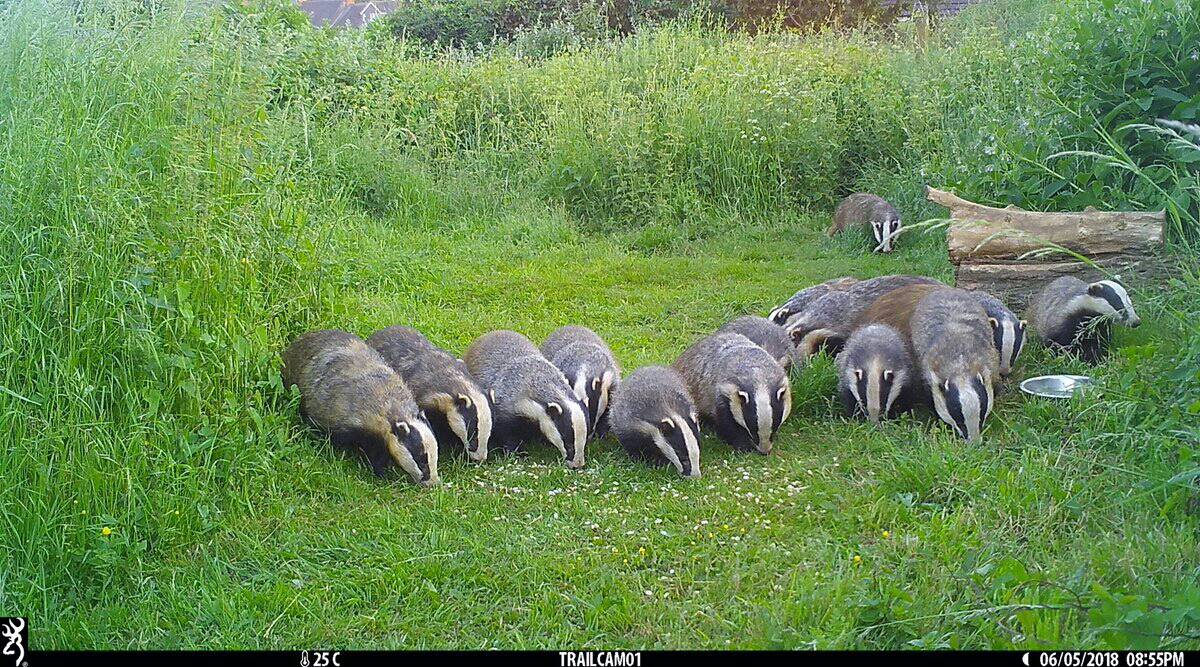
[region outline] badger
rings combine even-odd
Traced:
[[[300,411],[303,418],[326,431],[335,447],[344,450],[362,452],[377,476],[385,476],[392,460],[424,487],[439,484],[437,443],[430,426],[406,385],[376,351],[355,335],[339,330],[318,330],[301,335],[282,354],[283,365],[281,375],[285,387],[298,386],[301,394]]]
[[[1119,283],[1109,280],[1101,280],[1089,284],[1075,277],[1063,276],[1049,283],[1034,300],[1030,308],[1030,318],[1038,335],[1048,347],[1054,350],[1074,352],[1088,363],[1098,363],[1106,353],[1111,333],[1111,321],[1132,328],[1139,326],[1140,321],[1127,292]]]
[[[771,355],[741,334],[731,333],[714,333],[694,343],[674,362],[673,367],[682,377],[697,405],[699,414],[716,429],[718,436],[737,450],[745,451],[754,450],[767,455],[771,450],[774,436],[790,411],[791,395],[786,373]]]
[[[374,333],[367,341],[400,376],[412,392],[419,406],[424,410],[439,442],[461,442],[469,459],[478,463],[486,459],[492,426],[491,404],[462,361],[432,343],[416,329],[404,326],[392,326]]]
[[[785,326],[793,316],[802,311],[812,302],[833,290],[840,290],[857,283],[858,279],[851,277],[840,277],[800,290],[782,305],[774,310],[768,315],[768,319],[780,326]]]
[[[900,215],[893,205],[881,197],[870,193],[860,192],[849,195],[840,202],[836,209],[832,223],[826,234],[832,237],[852,227],[870,227],[877,245],[875,249],[882,252],[891,252],[893,240],[901,228]]]
[[[836,361],[839,381],[838,390],[848,417],[859,413],[875,423],[908,409],[911,405],[914,386],[919,384],[908,342],[903,336],[892,327],[882,324],[871,324],[856,330],[851,334]]]
[[[833,354],[837,354],[848,336],[856,327],[863,312],[879,299],[895,290],[912,285],[928,285],[944,287],[943,283],[931,278],[898,274],[878,277],[855,282],[840,289],[832,290],[812,302],[788,321],[786,330],[796,349],[796,357],[802,361],[823,348]]]
[[[943,288],[930,291],[917,304],[911,318],[911,341],[916,361],[937,413],[942,420],[952,425],[960,436],[969,441],[978,440],[993,404],[994,392],[993,384],[998,377],[999,357],[994,347],[986,313],[976,298],[961,289]]]
[[[877,298],[858,315],[853,326],[855,329],[875,324],[885,325],[896,331],[908,345],[911,338],[911,319],[920,301],[931,292],[941,289],[948,289],[945,285],[937,284],[914,283],[897,288]]]
[[[682,377],[673,369],[662,366],[646,366],[638,369],[628,376],[614,392],[609,417],[612,431],[624,449],[635,459],[672,464],[684,478],[696,478],[700,476],[698,412]]]
[[[540,347],[541,354],[563,372],[571,386],[576,397],[586,405],[590,419],[589,429],[599,437],[604,436],[604,426],[611,393],[620,381],[620,369],[611,350],[602,338],[590,329],[582,326],[569,325],[561,327],[550,334]]]
[[[471,343],[464,356],[464,361],[470,373],[493,398],[493,442],[505,450],[517,450],[525,441],[541,435],[563,454],[568,468],[578,469],[584,465],[584,448],[588,433],[588,414],[586,405],[575,396],[573,389],[562,372],[543,356],[534,344],[518,332],[503,330],[484,334]]]
[[[999,371],[1001,377],[1007,377],[1012,371],[1024,345],[1027,324],[1026,320],[1018,318],[1001,300],[987,292],[978,290],[968,292],[979,300],[989,319],[993,335],[993,343],[997,350],[1000,362]]]
[[[766,318],[749,315],[745,315],[734,319],[719,328],[717,332],[737,333],[741,334],[766,351],[787,371],[791,368],[793,356],[793,349],[788,336],[784,329]]]

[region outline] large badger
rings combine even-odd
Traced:
[[[999,355],[1000,364],[999,369],[1001,377],[1007,377],[1012,371],[1024,345],[1027,324],[1026,320],[1018,318],[1001,300],[987,292],[979,289],[968,292],[980,301],[989,319],[993,334],[993,342]]]
[[[900,230],[901,224],[900,215],[893,205],[883,198],[870,193],[860,192],[849,195],[841,201],[836,209],[832,223],[826,234],[832,237],[848,229],[870,227],[876,243],[875,251],[891,252],[894,238]]]
[[[1030,308],[1030,317],[1039,336],[1051,350],[1076,352],[1087,363],[1098,363],[1106,353],[1111,333],[1111,322],[1115,321],[1131,328],[1139,326],[1140,321],[1127,292],[1119,283],[1109,280],[1087,283],[1077,278],[1064,276],[1049,283],[1034,300]]]
[[[367,341],[400,376],[413,393],[418,404],[426,413],[439,441],[445,443],[457,441],[462,444],[469,459],[478,462],[485,460],[488,452],[488,443],[492,429],[492,414],[490,402],[469,372],[464,363],[432,343],[416,329],[403,326],[392,326],[376,332]]]
[[[840,396],[847,415],[861,414],[874,423],[909,409],[913,401],[913,394],[920,385],[906,337],[886,324],[871,324],[853,331],[837,360]]]
[[[300,410],[302,417],[326,431],[336,448],[363,453],[377,476],[384,476],[393,460],[423,487],[440,482],[437,469],[438,451],[433,432],[410,392],[402,380],[370,346],[353,334],[335,330],[318,330],[301,335],[282,354],[283,365],[281,375],[285,387],[298,386],[301,394]]]
[[[802,311],[815,300],[834,290],[841,290],[858,282],[858,278],[848,277],[840,277],[800,290],[782,305],[774,310],[768,315],[768,319],[780,326],[785,326],[793,316]]]
[[[768,352],[786,371],[791,369],[793,355],[793,349],[787,334],[784,329],[766,318],[750,315],[746,315],[734,319],[719,328],[717,332],[742,334],[754,343]]]
[[[614,392],[609,417],[612,431],[624,449],[635,459],[672,464],[682,477],[695,478],[700,476],[698,412],[682,377],[673,369],[661,366],[646,366],[638,369],[628,376]]]
[[[796,349],[796,357],[802,361],[824,348],[832,354],[839,352],[850,334],[857,326],[862,313],[881,297],[897,289],[912,285],[945,286],[940,281],[922,276],[898,275],[889,275],[855,282],[840,289],[834,289],[816,299],[789,319],[786,329]]]
[[[960,436],[968,440],[978,439],[992,407],[994,395],[993,383],[998,379],[999,358],[993,344],[986,313],[975,297],[960,289],[943,288],[930,291],[917,304],[911,318],[911,341],[916,361],[928,388],[936,411],[940,418],[953,426]]]
[[[588,429],[588,414],[586,406],[577,398],[563,373],[543,356],[532,342],[517,332],[502,330],[483,334],[470,345],[464,356],[464,361],[469,371],[482,387],[493,394],[493,442],[506,450],[517,450],[526,441],[540,435],[560,450],[569,468],[581,468],[585,461],[584,450]]]
[[[620,381],[620,369],[611,350],[604,340],[592,330],[583,326],[569,325],[561,327],[550,334],[540,347],[541,354],[563,372],[571,385],[576,397],[586,405],[590,419],[589,427],[599,438],[604,435],[604,418],[607,413],[611,393]]]
[[[771,355],[741,334],[729,333],[714,333],[694,343],[672,364],[685,381],[702,417],[712,425],[722,439],[736,449],[744,451],[756,450],[764,455],[771,451],[774,435],[789,413],[791,406],[790,384],[783,369]]]

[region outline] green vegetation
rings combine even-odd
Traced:
[[[122,0],[88,3],[19,0],[0,15],[0,614],[28,615],[34,647],[535,647],[554,646],[771,647],[1200,646],[1200,428],[1200,339],[1196,250],[1199,136],[1164,136],[1157,117],[1195,123],[1200,102],[1197,9],[1186,0],[1018,1],[977,8],[921,44],[909,32],[743,36],[684,22],[535,59],[502,46],[481,54],[430,53],[383,32],[315,32],[282,0],[199,9]],[[940,214],[920,200],[926,181],[984,201],[1033,207],[1168,207],[1179,276],[1164,289],[1134,291],[1145,325],[1119,334],[1113,359],[1095,370],[1104,393],[1068,404],[1028,400],[1008,385],[982,444],[965,445],[934,420],[909,417],[876,429],[836,415],[831,361],[823,358],[794,376],[795,411],[771,457],[737,456],[707,437],[700,481],[630,463],[610,439],[593,445],[585,471],[566,471],[546,449],[477,466],[447,460],[439,490],[375,481],[363,465],[338,458],[296,419],[296,400],[280,388],[277,351],[304,329],[335,326],[362,333],[407,322],[454,351],[487,329],[513,327],[537,339],[564,322],[584,322],[604,334],[626,368],[669,361],[695,338],[741,312],[765,313],[800,286],[835,276],[913,272],[951,278],[943,242],[932,235],[906,236],[892,257],[866,256],[866,244],[821,236],[836,197],[863,186],[891,197],[911,221]],[[1087,369],[1029,349],[1016,375]]]

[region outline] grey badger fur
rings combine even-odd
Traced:
[[[673,369],[662,366],[647,366],[638,369],[628,376],[614,392],[609,416],[612,431],[624,449],[635,459],[672,464],[682,477],[695,478],[700,476],[698,412],[682,377]]]
[[[834,289],[810,303],[805,309],[792,316],[785,328],[795,347],[797,357],[801,362],[823,348],[834,354],[838,353],[851,332],[856,328],[861,315],[878,299],[897,289],[913,285],[926,285],[945,286],[939,281],[927,277],[895,274],[855,282],[840,289]]]
[[[765,350],[783,367],[785,371],[790,370],[793,358],[793,349],[787,334],[784,329],[766,318],[750,315],[746,315],[734,319],[719,328],[717,332],[740,333]]]
[[[567,325],[552,332],[541,345],[540,352],[552,363],[562,371],[571,385],[576,397],[587,406],[589,418],[589,429],[599,437],[603,437],[605,418],[613,390],[620,382],[621,371],[611,350],[604,340],[592,330],[583,326]]]
[[[909,409],[912,404],[914,391],[920,384],[907,339],[893,328],[884,324],[871,324],[853,331],[836,360],[838,369],[839,393],[848,415],[861,414],[874,423]]]
[[[827,232],[828,236],[832,237],[852,227],[870,227],[877,245],[875,249],[882,252],[891,252],[893,239],[900,229],[901,225],[900,215],[893,205],[881,197],[870,193],[860,192],[849,195],[840,202],[836,209],[832,223]]]
[[[914,355],[938,416],[953,426],[960,436],[969,441],[978,440],[993,404],[994,384],[998,378],[999,357],[992,343],[992,334],[985,311],[975,297],[961,289],[945,288],[931,291],[917,304],[911,318],[911,339]]]
[[[1002,378],[1010,375],[1024,346],[1027,326],[1026,320],[1017,317],[1001,300],[989,293],[981,290],[973,290],[968,292],[977,298],[987,314],[993,333],[993,343],[997,350],[1000,362],[999,371]]]
[[[516,332],[501,330],[484,334],[471,343],[464,356],[464,361],[471,374],[493,397],[493,442],[505,450],[517,450],[526,441],[540,435],[557,448],[570,468],[581,468],[585,462],[584,451],[588,430],[588,415],[586,406],[577,398],[563,373],[542,355],[536,346],[524,336]]]
[[[317,330],[300,335],[281,355],[283,363],[281,374],[285,388],[297,385],[301,395],[300,408],[301,416],[327,432],[335,448],[363,453],[377,476],[384,476],[393,460],[419,484],[429,486],[439,483],[437,467],[438,453],[436,441],[428,423],[404,382],[369,345],[353,334],[336,330]]]
[[[1133,329],[1141,324],[1126,290],[1119,283],[1109,280],[1087,283],[1075,277],[1065,276],[1048,283],[1033,301],[1029,311],[1036,333],[1051,350],[1075,352],[1088,363],[1097,363],[1105,356],[1111,335],[1111,322],[1115,321]]]
[[[840,277],[800,290],[782,305],[774,310],[768,315],[768,319],[780,326],[785,326],[793,316],[802,311],[812,302],[833,290],[841,290],[858,282],[858,278],[848,277]]]
[[[684,379],[702,417],[713,426],[722,440],[741,451],[755,450],[768,455],[773,445],[772,439],[791,409],[791,395],[786,373],[771,355],[739,333],[714,333],[694,343],[674,362],[673,367]]]
[[[444,443],[461,442],[469,459],[478,463],[486,459],[492,426],[491,403],[462,361],[430,342],[422,333],[410,327],[392,326],[374,333],[367,341],[401,377],[412,392],[419,406],[424,410],[439,441]]]

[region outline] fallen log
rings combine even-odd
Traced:
[[[1023,309],[1030,297],[1049,281],[1063,275],[1073,275],[1089,281],[1117,273],[1123,281],[1135,283],[1164,278],[1169,270],[1161,251],[1165,212],[1104,212],[1089,208],[1079,212],[1045,212],[1027,211],[1016,207],[996,208],[964,200],[951,193],[926,187],[927,199],[949,209],[951,222],[947,234],[949,258],[956,267],[956,285],[965,289],[984,289],[1003,299],[1012,309]],[[1041,252],[1057,246],[1071,252]],[[1081,255],[1097,266],[1073,257],[1070,253]]]

